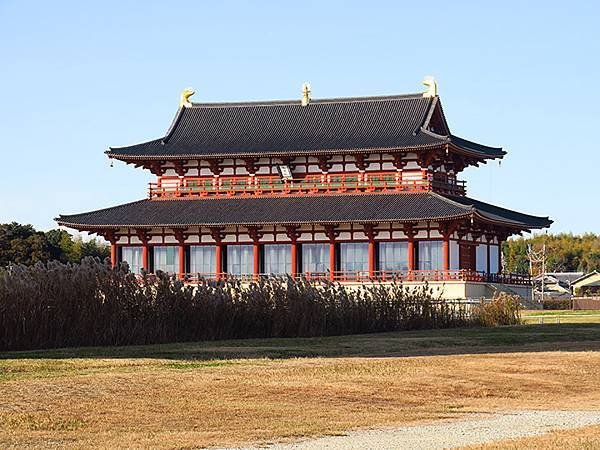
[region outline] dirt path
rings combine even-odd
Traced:
[[[600,411],[516,411],[487,415],[480,415],[457,421],[446,421],[430,424],[375,430],[353,431],[341,436],[332,436],[286,444],[279,444],[267,447],[274,450],[307,449],[444,449],[487,443],[502,440],[541,435],[557,429],[572,429],[600,423]]]

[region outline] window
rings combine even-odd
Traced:
[[[302,271],[305,273],[311,273],[324,274],[328,272],[330,268],[330,263],[329,259],[330,255],[330,244],[324,243],[312,243],[308,244],[301,244],[302,258]]]
[[[381,242],[379,245],[379,270],[386,272],[403,271],[408,270],[408,242]]]
[[[490,273],[498,273],[500,268],[498,263],[499,259],[499,253],[498,246],[496,245],[490,245],[489,249],[490,255]]]
[[[368,243],[340,243],[340,271],[345,272],[355,273],[358,272],[368,272]]]
[[[454,240],[449,241],[450,247],[449,245],[450,257],[450,265],[449,270],[460,270],[460,247],[458,241]]]
[[[442,241],[418,241],[418,270],[443,270],[443,245]]]
[[[291,244],[268,244],[263,246],[264,262],[264,272],[267,274],[281,274],[290,273],[291,269]]]
[[[227,245],[227,273],[234,275],[245,275],[253,273],[253,245]]]
[[[217,272],[216,263],[216,247],[212,245],[204,246],[195,246],[190,246],[190,272],[193,274],[214,274]]]
[[[142,250],[143,250],[141,246],[123,246],[122,249],[122,261],[128,263],[130,271],[135,274],[140,274],[142,267]]]
[[[479,243],[476,248],[476,270],[480,272],[487,272],[487,244],[483,244]]]
[[[154,256],[154,272],[161,271],[171,274],[178,273],[179,269],[178,252],[178,246],[153,246]]]

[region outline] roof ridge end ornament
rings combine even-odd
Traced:
[[[192,104],[189,99],[191,96],[195,94],[195,92],[193,88],[189,87],[184,89],[180,96],[180,106],[181,108],[186,107],[190,107],[193,105]]]
[[[310,102],[311,98],[311,87],[310,83],[306,82],[305,81],[302,85],[302,93],[301,104],[304,108],[306,105],[307,107]]]
[[[425,87],[426,85],[427,89],[423,94],[423,98],[435,98],[437,95],[437,84],[433,76],[425,76],[422,82]]]

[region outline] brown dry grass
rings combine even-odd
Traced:
[[[516,450],[592,450],[600,448],[600,426],[592,426],[582,428],[567,430],[559,430],[540,436],[511,440],[502,441],[481,446],[476,446],[468,447],[469,450],[493,450],[497,449]]]
[[[600,327],[578,330],[575,325],[509,328],[488,330],[452,330],[297,340],[270,340],[111,349],[101,349],[12,354],[0,362],[0,447],[131,447],[179,448],[267,441],[303,436],[337,433],[352,428],[393,425],[411,422],[461,416],[467,413],[508,409],[600,409],[600,392],[596,386],[600,375]],[[531,343],[506,344],[525,331],[530,333]],[[302,351],[315,353],[313,357],[280,357]],[[432,356],[402,356],[418,352]],[[502,346],[489,345],[491,337]],[[263,356],[277,354],[277,360]]]

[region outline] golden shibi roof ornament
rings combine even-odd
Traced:
[[[191,96],[195,94],[195,91],[191,88],[185,88],[181,94],[180,99],[180,107],[189,107],[193,106],[189,99]]]
[[[423,80],[423,85],[427,87],[427,90],[423,93],[423,97],[427,98],[431,98],[437,96],[437,84],[433,76],[425,76]]]
[[[305,81],[302,86],[302,96],[301,103],[303,107],[308,105],[310,103],[311,97],[311,87],[309,83]]]

